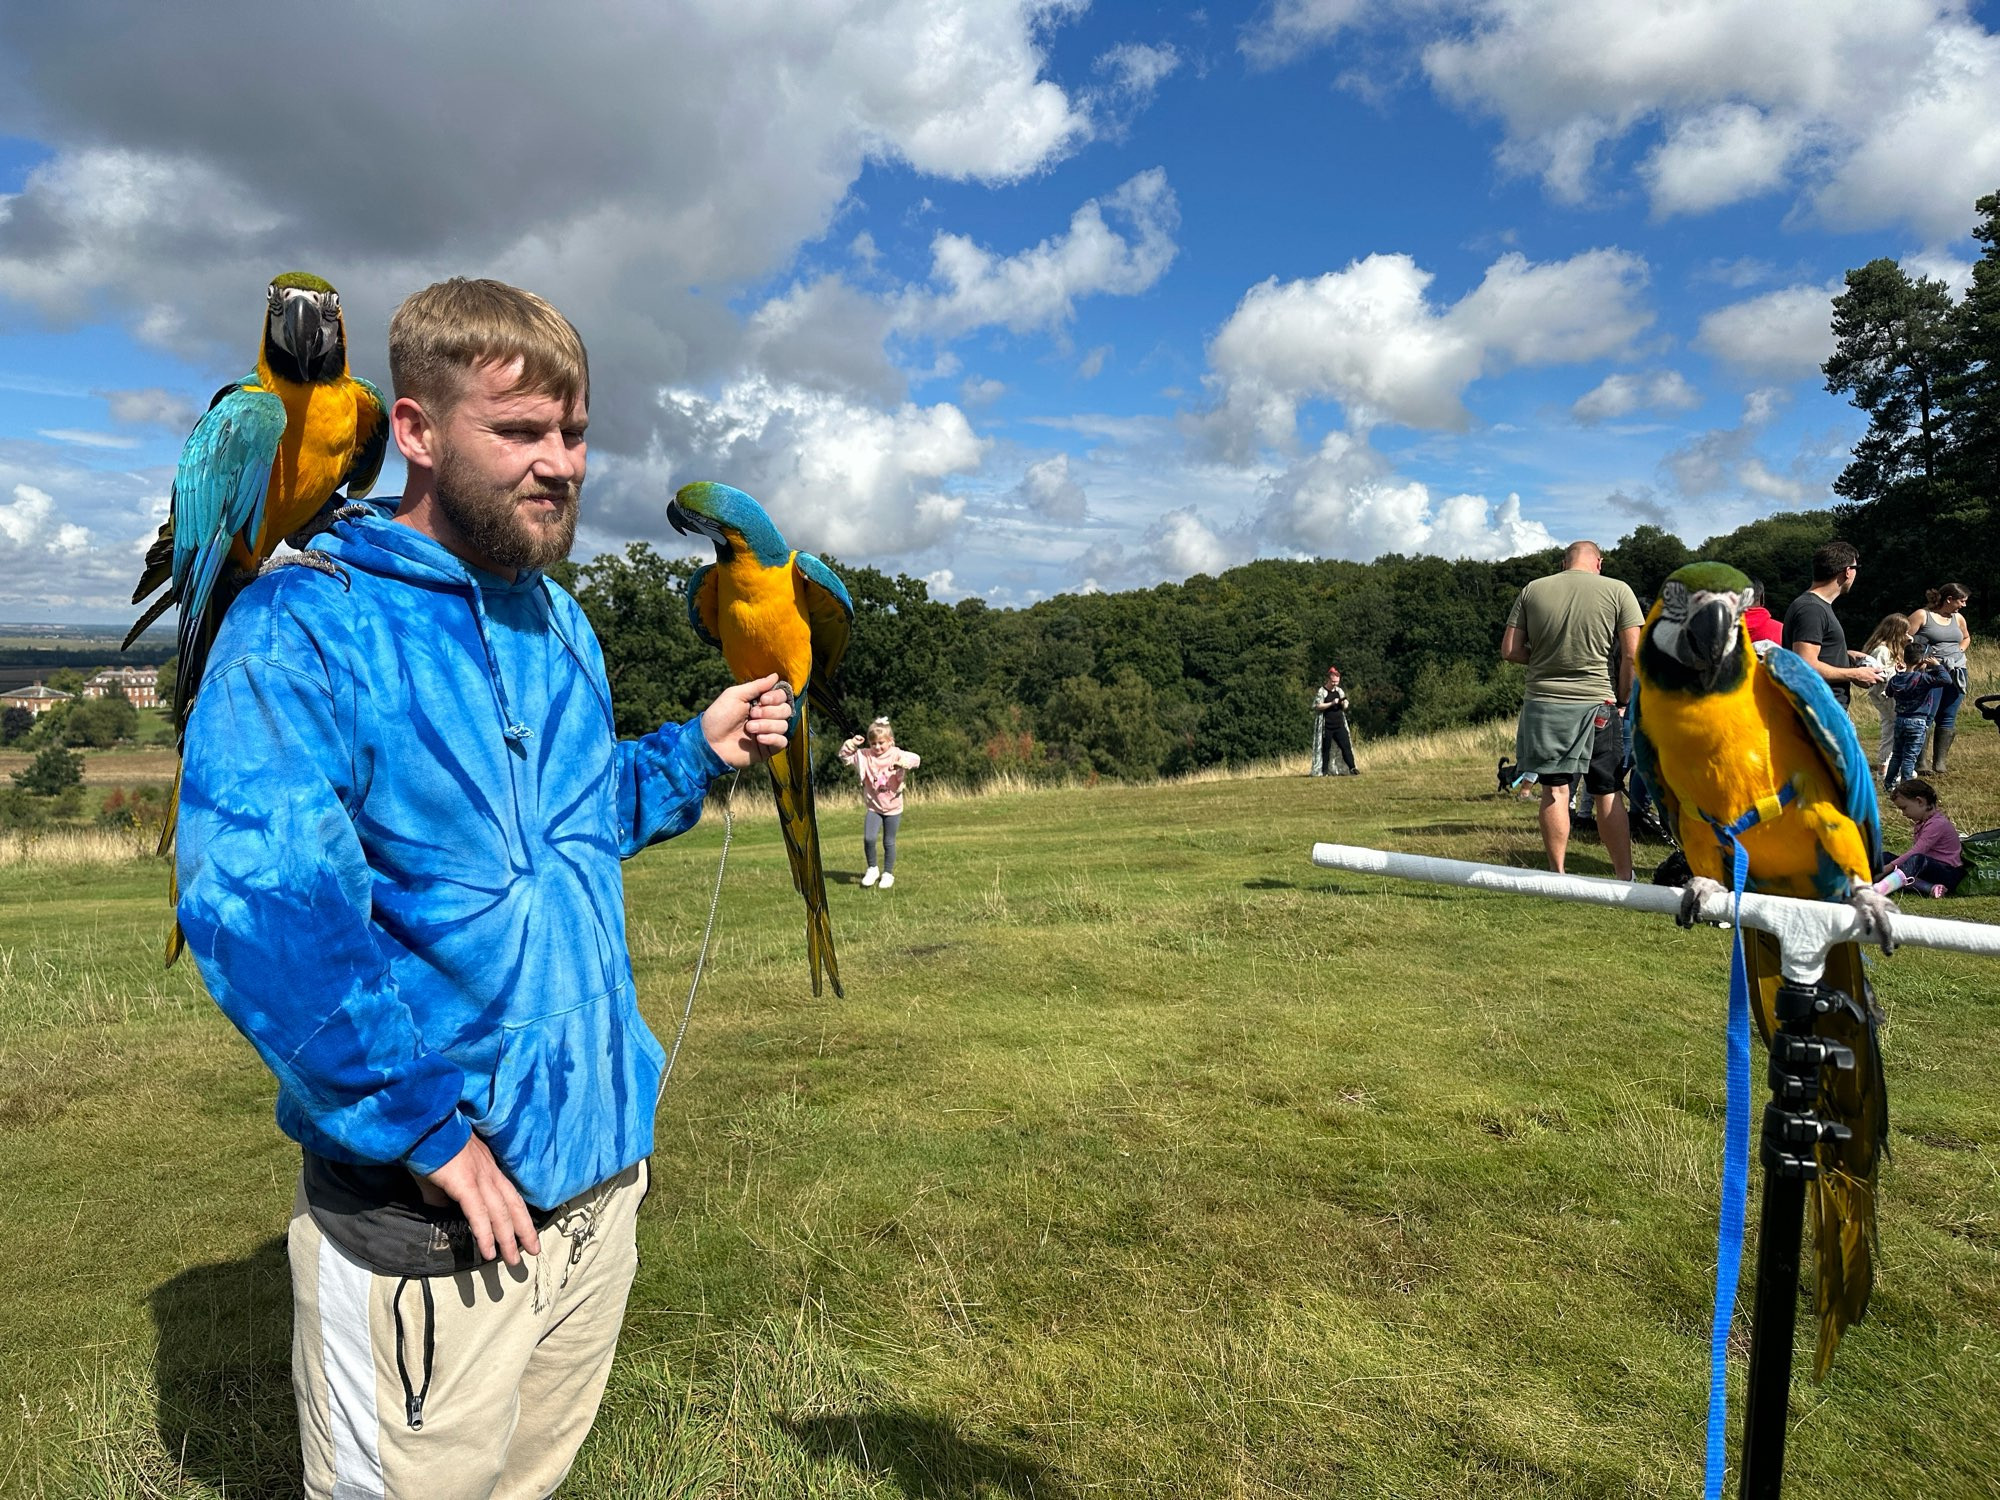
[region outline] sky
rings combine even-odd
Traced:
[[[1282,0],[1194,8],[1119,0],[582,0],[561,7],[476,0],[310,8],[144,0],[0,1],[0,620],[124,621],[145,546],[167,510],[177,451],[213,391],[251,366],[269,279],[309,269],[341,290],[354,369],[386,388],[385,325],[399,299],[444,275],[491,275],[541,292],[576,322],[592,355],[591,435],[578,560],[642,539],[671,556],[696,552],[664,519],[679,484],[717,478],[756,495],[794,546],[925,579],[934,597],[1018,607],[1057,593],[1152,586],[1266,557],[1372,558],[1388,551],[1494,558],[1656,523],[1694,542],[1766,514],[1826,504],[1863,419],[1822,385],[1830,302],[1846,270],[1883,254],[1963,288],[1976,198],[2000,189],[2000,44],[1989,5],[1875,0]],[[393,454],[377,493],[401,492]]]

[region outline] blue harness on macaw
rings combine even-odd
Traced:
[[[1750,994],[1739,907],[1748,879],[1748,857],[1740,837],[1756,825],[1776,818],[1798,798],[1794,782],[1789,780],[1776,792],[1762,797],[1747,811],[1728,824],[1701,812],[1731,862],[1733,946],[1726,1042],[1727,1069],[1725,1148],[1713,1319],[1711,1324],[1710,1379],[1704,1500],[1720,1500],[1726,1464],[1726,1363],[1727,1339],[1736,1301],[1747,1219],[1750,1130]]]

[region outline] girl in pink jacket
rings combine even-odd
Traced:
[[[897,831],[903,809],[903,786],[906,772],[920,766],[920,756],[896,747],[893,727],[887,717],[877,717],[868,727],[865,746],[861,735],[843,742],[838,753],[843,763],[856,766],[866,808],[864,823],[864,851],[867,867],[860,883],[865,887],[893,887]],[[875,853],[878,835],[882,842],[882,858],[878,867]]]

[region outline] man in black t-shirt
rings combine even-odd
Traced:
[[[1873,686],[1882,676],[1871,659],[1849,651],[1844,629],[1831,605],[1851,588],[1858,570],[1858,553],[1850,543],[1833,540],[1816,549],[1813,558],[1814,587],[1794,600],[1785,614],[1782,645],[1812,664],[1844,707],[1848,703],[1851,685]]]

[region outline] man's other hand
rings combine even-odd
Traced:
[[[725,690],[701,716],[703,737],[721,760],[738,770],[765,760],[787,746],[793,712],[792,692],[775,672],[753,681],[737,684]]]
[[[522,1250],[539,1255],[539,1239],[527,1206],[482,1139],[475,1133],[461,1151],[428,1177],[413,1173],[425,1200],[435,1206],[454,1203],[466,1219],[483,1260],[502,1259],[511,1267],[520,1264]]]

